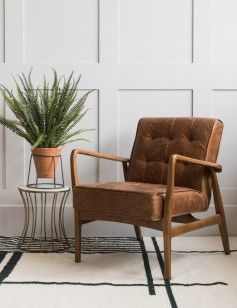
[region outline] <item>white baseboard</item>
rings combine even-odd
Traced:
[[[0,205],[0,236],[7,236],[20,235],[22,231],[24,218],[24,213],[23,206],[15,205]],[[134,236],[134,231],[131,225],[122,224],[110,222],[105,222],[97,221],[83,226],[83,236]],[[237,205],[225,205],[225,210],[229,234],[233,236],[237,234]],[[65,227],[67,235],[71,237],[74,233],[74,226],[73,211],[72,206],[68,205],[65,208]],[[188,233],[187,235],[198,236],[211,236],[218,235],[219,231],[217,226],[214,226],[206,228],[200,230]],[[161,234],[160,232],[151,229],[143,228],[142,233],[145,236],[156,236]],[[204,213],[196,215],[198,217],[204,217],[210,214],[214,213],[214,207],[210,206],[209,211]]]

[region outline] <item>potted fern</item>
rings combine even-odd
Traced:
[[[86,99],[91,91],[86,92],[79,100],[77,97],[77,87],[80,80],[80,76],[74,80],[73,75],[73,71],[67,80],[64,76],[58,77],[57,72],[53,69],[53,80],[51,84],[47,82],[45,78],[42,87],[34,87],[31,78],[31,70],[26,77],[24,73],[16,79],[13,76],[16,87],[16,93],[2,85],[0,86],[0,90],[4,98],[6,103],[16,117],[16,120],[8,119],[0,115],[0,124],[6,127],[16,134],[22,137],[31,145],[33,158],[35,163],[37,177],[42,178],[50,178],[54,177],[55,169],[63,146],[68,143],[78,140],[82,140],[81,135],[86,130],[75,128],[86,113],[85,106]]]

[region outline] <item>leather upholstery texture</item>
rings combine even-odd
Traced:
[[[76,208],[93,211],[97,211],[111,214],[124,215],[145,220],[151,220],[153,221],[161,219],[163,215],[163,210],[166,193],[166,185],[132,182],[109,182],[107,183],[97,183],[93,185],[81,185],[75,188],[74,193],[77,199]],[[174,192],[174,203],[173,214],[178,215],[193,212],[206,211],[208,204],[208,202],[205,196],[201,193],[195,190],[185,187],[177,187],[176,185]]]
[[[216,162],[223,128],[222,122],[218,119],[200,118],[191,118],[143,118],[139,121],[136,135],[130,159],[127,182],[116,182],[100,183],[76,186],[73,190],[73,200],[74,208],[99,212],[103,212],[134,217],[139,217],[146,220],[156,220],[162,218],[166,189],[168,164],[171,154],[177,154],[211,162]],[[191,164],[178,162],[175,171],[176,176],[173,215],[179,215],[203,211],[207,210],[211,196],[210,175],[203,167]]]
[[[223,128],[222,122],[216,119],[200,118],[142,118],[139,122],[135,141],[132,152],[129,168],[128,181],[133,181],[163,184],[167,184],[167,174],[169,157],[173,154],[177,154],[211,162],[216,162]],[[210,191],[208,175],[204,173],[204,168],[200,166],[178,162],[176,169],[176,185],[192,188],[203,192],[210,199]]]

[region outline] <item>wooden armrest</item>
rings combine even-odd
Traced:
[[[187,162],[185,163],[195,164],[203,166],[210,168],[212,168],[217,172],[221,172],[222,170],[222,166],[219,164],[214,163],[206,161],[196,159],[185,156],[175,154],[173,155],[172,155],[170,159],[174,161],[175,164],[178,161]]]
[[[172,154],[169,160],[168,168],[167,185],[167,186],[165,202],[165,214],[164,212],[165,217],[169,217],[170,220],[172,216],[172,211],[173,197],[175,182],[175,171],[176,163],[179,161],[187,163],[194,164],[202,166],[209,168],[211,168],[213,172],[221,172],[223,167],[219,164],[214,163],[206,161],[196,159],[189,157],[176,154]]]
[[[98,158],[106,159],[114,161],[121,162],[124,164],[126,164],[129,162],[129,158],[122,157],[108,154],[100,153],[93,151],[84,150],[79,148],[78,149],[74,149],[71,153],[71,175],[72,187],[79,185],[79,178],[77,168],[77,164],[76,159],[79,154],[83,155],[92,156]]]
[[[91,156],[99,158],[111,160],[115,161],[124,162],[129,162],[129,158],[117,156],[109,154],[101,153],[93,151],[90,151],[81,149],[77,149],[75,150],[78,156],[78,154],[80,154],[84,155]]]

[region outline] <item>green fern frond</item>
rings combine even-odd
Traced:
[[[18,135],[26,139],[32,147],[57,147],[76,140],[85,140],[79,136],[87,130],[79,129],[74,129],[86,114],[85,105],[88,96],[93,90],[87,92],[78,100],[78,86],[81,76],[74,80],[73,71],[67,79],[63,76],[58,76],[57,72],[53,68],[53,80],[51,84],[47,82],[45,76],[41,87],[34,87],[31,77],[32,68],[27,77],[23,72],[22,76],[13,77],[16,89],[15,94],[4,86],[0,84],[0,90],[6,103],[15,116],[17,120],[10,120],[0,115],[0,124],[6,127]]]

